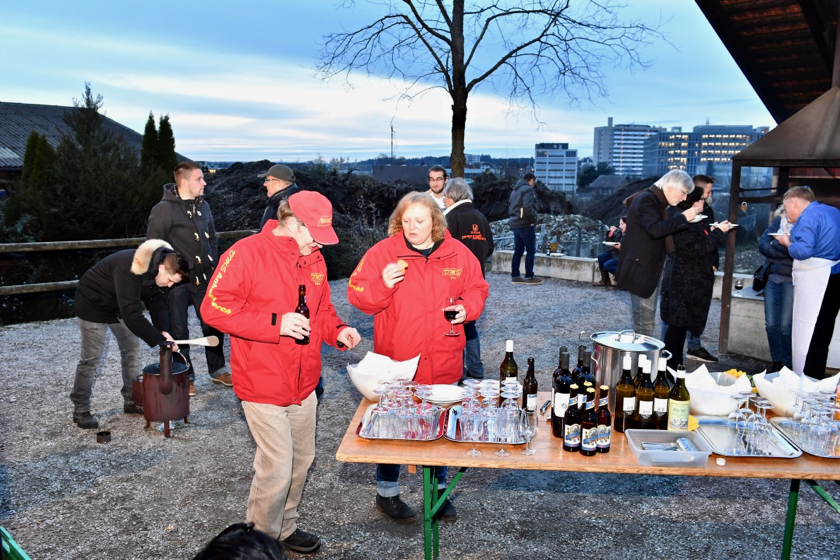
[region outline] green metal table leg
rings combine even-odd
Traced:
[[[423,467],[424,523],[424,547],[426,560],[439,557],[439,512],[443,503],[451,493],[466,471],[468,467],[461,467],[444,491],[438,496],[437,478],[433,475],[434,467]]]
[[[791,556],[792,543],[799,495],[800,483],[800,479],[791,479],[791,483],[788,504],[783,543],[782,556],[782,560],[789,560]]]
[[[816,481],[812,480],[806,480],[807,484],[830,506],[837,512],[840,513],[840,504],[837,503],[830,494],[827,493]]]

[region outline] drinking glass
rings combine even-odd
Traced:
[[[533,437],[538,433],[539,423],[538,414],[534,411],[522,410],[521,417],[521,432],[526,442],[526,448],[520,453],[527,456],[533,455],[537,452],[529,446]]]
[[[450,331],[444,334],[451,337],[460,336],[460,333],[454,330],[453,326],[452,321],[454,321],[457,315],[457,310],[453,308],[457,305],[457,297],[447,297],[447,307],[443,309],[446,320],[450,322]]]
[[[481,410],[477,409],[463,412],[461,416],[461,434],[462,438],[473,442],[472,449],[466,452],[467,456],[476,457],[483,453],[476,448],[476,444],[481,438],[483,423],[483,418]]]
[[[744,282],[742,278],[738,278],[735,283],[734,287],[736,291],[734,295],[736,297],[741,297],[741,290],[742,290],[744,286]]]

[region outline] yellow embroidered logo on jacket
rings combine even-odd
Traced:
[[[310,278],[314,285],[320,286],[322,283],[324,279],[324,275],[325,274],[321,273],[314,272],[310,274]]]
[[[442,272],[444,276],[449,277],[456,278],[461,276],[462,270],[463,269],[457,268],[443,268]]]

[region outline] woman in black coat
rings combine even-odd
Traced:
[[[729,222],[724,222],[713,228],[704,221],[689,224],[686,228],[674,234],[674,251],[667,256],[661,291],[660,316],[669,325],[665,335],[665,347],[672,355],[671,364],[675,367],[683,363],[683,350],[687,329],[697,334],[704,331],[710,305],[714,284],[713,256],[726,241],[726,234],[730,228]],[[702,188],[695,188],[676,209],[683,210],[693,207],[699,214],[703,209]]]

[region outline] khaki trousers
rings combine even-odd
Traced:
[[[243,401],[242,404],[250,431],[256,442],[256,452],[253,465],[255,470],[247,506],[246,521],[254,523],[256,528],[272,536],[278,536],[281,540],[289,537],[296,529],[296,521],[299,516],[298,507],[308,470],[314,458],[315,448],[316,410],[317,400],[314,392],[300,404],[286,407]]]

